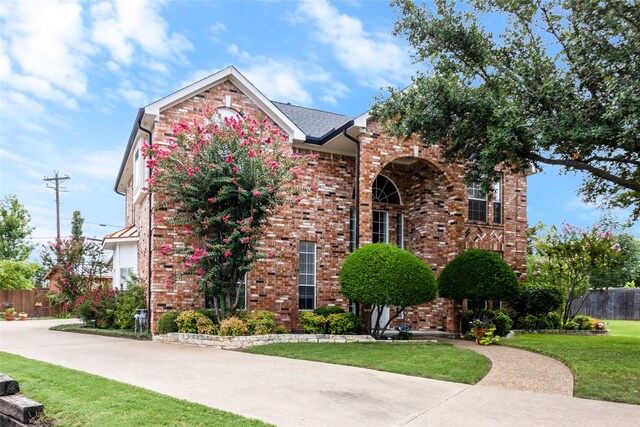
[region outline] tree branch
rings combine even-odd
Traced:
[[[586,171],[598,177],[616,184],[623,187],[634,191],[640,193],[640,182],[622,178],[604,170],[596,167],[587,163],[576,160],[558,159],[547,158],[537,154],[531,154],[528,156],[531,160],[552,165],[560,165],[579,170]]]

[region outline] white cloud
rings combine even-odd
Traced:
[[[95,179],[103,179],[109,181],[113,181],[119,169],[123,154],[122,150],[118,148],[117,150],[109,150],[91,151],[77,152],[73,153],[74,163],[71,170],[83,178],[92,178],[88,181]]]
[[[208,27],[208,33],[211,40],[217,43],[221,43],[219,36],[227,30],[225,25],[221,22],[217,22]]]
[[[125,81],[121,83],[120,87],[117,92],[119,96],[123,98],[132,106],[138,108],[148,104],[148,99],[147,95],[142,91],[135,89],[133,89],[133,85],[129,81]]]
[[[84,42],[84,29],[82,19],[82,8],[79,2],[47,0],[36,3],[22,1],[6,3],[3,8],[2,31],[6,52],[10,59],[13,70],[8,73],[11,77],[20,76],[29,81],[38,81],[41,88],[45,81],[49,86],[41,96],[35,88],[29,91],[34,95],[50,99],[54,98],[65,101],[66,97],[60,96],[61,91],[76,96],[84,96],[87,91],[87,77],[85,73],[86,55],[92,51],[91,45]],[[7,77],[7,60],[2,63],[2,77]],[[6,83],[13,85],[13,78]],[[30,89],[27,87],[20,90]]]
[[[144,53],[152,57],[181,62],[186,62],[185,52],[193,50],[193,46],[187,38],[181,34],[168,31],[168,23],[158,13],[158,8],[163,6],[164,2],[145,0],[117,0],[113,1],[102,1],[90,7],[93,21],[92,36],[93,42],[108,49],[114,61],[126,65],[131,64],[138,48]]]
[[[364,30],[362,22],[358,19],[339,12],[338,9],[325,0],[303,0],[300,5],[292,22],[296,23],[305,22],[310,22],[314,25],[316,30],[315,34],[321,42],[332,47],[335,56],[344,68],[348,69],[359,77],[364,85],[377,88],[394,84],[404,84],[408,82],[413,70],[407,50],[395,40],[385,33],[371,33]]]
[[[264,56],[253,56],[247,52],[241,50],[237,45],[232,44],[229,50],[241,64],[240,70],[247,79],[271,100],[296,103],[306,106],[311,106],[314,100],[308,86],[322,84],[324,90],[329,90],[324,96],[335,101],[339,97],[345,96],[346,86],[334,81],[330,73],[326,71],[319,66],[289,58],[277,59]]]

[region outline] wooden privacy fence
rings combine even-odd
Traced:
[[[28,313],[29,317],[48,317],[55,316],[63,312],[63,308],[61,305],[55,306],[50,306],[49,300],[46,296],[49,291],[48,289],[34,289],[32,290],[0,290],[0,311],[4,311],[9,304],[15,308],[16,312],[24,312]]]
[[[584,299],[584,303],[578,313],[601,319],[620,320],[640,320],[640,288],[611,288],[607,290],[594,291],[590,294],[573,302],[572,307],[578,307]]]

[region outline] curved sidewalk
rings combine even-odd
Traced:
[[[62,321],[33,321],[22,322],[0,322],[0,350],[98,375],[168,395],[283,426],[425,426],[429,425],[442,426],[636,426],[640,415],[640,406],[581,399],[565,396],[506,389],[478,385],[472,386],[344,366],[221,350],[62,332],[48,331],[49,327]]]
[[[488,346],[479,345],[472,341],[454,340],[443,340],[459,347],[468,348],[488,357],[492,364],[491,370],[477,385],[524,391],[573,396],[574,379],[571,370],[561,362],[548,356],[509,347],[492,345]]]

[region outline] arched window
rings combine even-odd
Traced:
[[[375,180],[373,184],[372,190],[373,196],[373,201],[376,202],[391,204],[401,204],[400,196],[396,186],[390,179],[382,175],[378,175]]]
[[[222,107],[217,109],[217,114],[216,121],[220,126],[224,125],[226,117],[227,118],[235,118],[240,115],[238,112],[228,108],[222,108]]]

